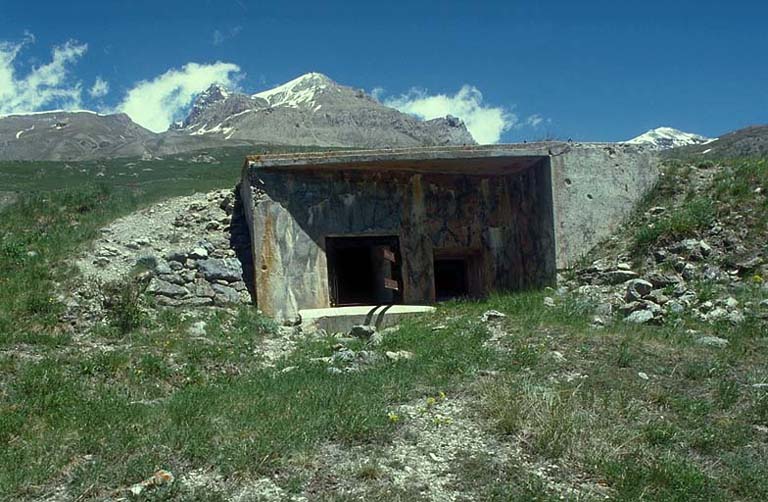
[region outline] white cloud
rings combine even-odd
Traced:
[[[475,86],[465,85],[453,96],[444,94],[429,95],[423,90],[413,89],[406,94],[399,97],[386,99],[384,104],[426,120],[452,115],[462,119],[473,137],[479,144],[499,143],[502,133],[518,125],[518,117],[510,111],[502,107],[484,105],[482,93]]]
[[[212,64],[188,63],[180,69],[172,69],[154,79],[142,81],[130,90],[117,109],[129,115],[132,120],[146,128],[156,132],[165,131],[176,120],[180,118],[195,96],[214,83],[232,87],[240,70],[239,66],[229,63],[217,62]]]
[[[537,127],[544,122],[544,118],[539,114],[535,114],[530,116],[526,119],[526,124],[531,127],[535,128]]]
[[[87,50],[87,45],[71,40],[62,45],[53,47],[50,63],[32,68],[24,77],[16,75],[15,60],[25,46],[34,42],[34,35],[25,32],[25,37],[20,43],[0,42],[0,114],[19,113],[37,111],[44,108],[52,108],[73,109],[81,106],[82,89],[80,82],[69,80],[69,69]]]
[[[222,31],[216,28],[213,33],[213,46],[219,46],[227,40],[236,37],[242,30],[242,26],[235,26],[225,31]]]
[[[105,96],[109,91],[109,83],[103,79],[99,76],[96,80],[92,86],[89,91],[89,95],[94,98],[99,98]]]

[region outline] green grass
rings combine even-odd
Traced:
[[[718,216],[725,216],[735,210],[747,218],[739,223],[747,225],[760,232],[768,231],[768,199],[764,198],[762,203],[756,204],[755,190],[768,191],[768,159],[731,159],[723,161],[725,167],[715,175],[714,188],[703,193],[695,193],[689,189],[687,180],[691,173],[690,164],[675,160],[668,161],[664,167],[663,174],[658,184],[641,205],[639,213],[652,206],[668,204],[675,195],[684,195],[684,204],[649,224],[639,219],[631,223],[637,228],[633,237],[633,252],[643,253],[655,245],[668,243],[685,238],[697,237],[713,223]],[[711,162],[699,163],[698,169],[710,169],[714,167]]]
[[[336,338],[308,339],[273,368],[262,365],[262,339],[276,335],[277,326],[248,307],[232,313],[207,311],[205,337],[191,338],[186,332],[194,320],[170,309],[144,317],[140,292],[123,286],[112,291],[108,322],[83,339],[60,328],[56,285],[73,276],[66,259],[76,248],[96,236],[100,225],[160,197],[232,184],[239,174],[235,168],[204,180],[216,166],[181,166],[188,175],[150,171],[132,188],[106,177],[104,185],[23,194],[19,202],[3,210],[0,229],[0,500],[34,500],[63,487],[66,498],[101,499],[124,495],[123,489],[163,468],[180,475],[199,469],[225,475],[223,486],[194,490],[180,483],[152,492],[154,500],[224,500],[239,483],[265,475],[290,493],[300,493],[312,481],[318,449],[329,443],[378,451],[407,430],[408,423],[390,421],[389,413],[399,405],[443,393],[467,400],[468,412],[488,438],[523,454],[506,463],[490,455],[458,455],[449,467],[455,487],[469,500],[535,500],[611,498],[622,500],[765,500],[768,496],[768,432],[768,391],[751,384],[768,381],[768,330],[764,321],[750,315],[739,327],[724,323],[705,324],[684,316],[656,328],[615,323],[597,331],[589,325],[595,305],[575,296],[555,296],[556,307],[544,307],[544,292],[492,295],[488,300],[444,303],[435,315],[404,324],[398,332],[386,336],[375,352],[408,350],[416,357],[394,363],[383,359],[365,372],[335,375],[314,359],[332,354]],[[394,486],[383,474],[386,459],[377,457],[361,463],[351,475],[371,500],[417,500],[428,498],[415,487]],[[720,177],[712,211],[724,200],[747,200],[758,184],[765,187],[765,164],[746,161],[731,168],[748,183]],[[690,209],[669,229],[696,229],[710,210]],[[480,315],[491,308],[508,315],[490,329],[504,333],[490,345],[489,326],[479,322]],[[730,340],[722,350],[698,345],[688,328]],[[761,301],[766,293],[755,283],[734,292],[741,303]],[[532,466],[556,464],[560,489],[533,473]],[[353,497],[329,490],[321,500],[349,500]],[[47,172],[63,185],[70,175]],[[578,493],[566,489],[583,484],[588,487]]]

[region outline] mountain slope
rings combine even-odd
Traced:
[[[711,143],[688,146],[675,151],[674,154],[687,155],[702,155],[713,158],[717,157],[724,158],[759,156],[764,156],[768,155],[768,125],[761,125],[759,126],[752,126],[728,133],[713,141]]]
[[[113,157],[140,156],[152,150],[152,143],[158,139],[156,134],[136,124],[126,114],[102,115],[85,111],[72,112],[55,111],[51,112],[22,115],[13,115],[0,118],[0,160],[87,160],[96,158]]]
[[[451,117],[427,121],[422,121],[381,104],[360,90],[340,85],[320,73],[309,73],[275,88],[249,96],[237,93],[230,93],[219,86],[212,86],[197,99],[190,114],[181,126],[181,130],[193,135],[257,141],[269,144],[355,147],[401,147],[475,143],[463,123],[458,119]]]
[[[665,150],[690,145],[700,145],[709,143],[714,140],[699,135],[685,132],[669,127],[659,127],[648,131],[636,137],[626,141],[625,143],[645,145],[661,150]]]

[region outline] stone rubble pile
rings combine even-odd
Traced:
[[[197,241],[192,247],[171,249],[161,257],[154,255],[141,255],[136,264],[148,266],[151,278],[146,291],[156,297],[158,304],[165,306],[203,307],[208,306],[227,306],[251,303],[251,297],[244,280],[242,265],[233,246],[234,237],[240,237],[238,245],[247,245],[247,236],[237,236],[231,232],[235,199],[233,191],[218,191],[207,194],[207,202],[195,202],[187,206],[185,211],[178,215],[173,222],[174,228],[195,230],[203,227],[205,237],[216,237],[210,240],[204,239]]]
[[[706,322],[726,321],[736,324],[743,322],[747,313],[768,318],[768,310],[763,302],[756,305],[749,303],[742,304],[731,295],[730,291],[743,287],[761,287],[768,292],[768,265],[760,254],[756,254],[748,259],[728,266],[725,252],[700,239],[685,239],[651,251],[648,258],[636,269],[631,266],[626,255],[620,255],[616,262],[604,257],[576,271],[575,281],[566,282],[566,288],[574,290],[600,304],[597,313],[606,316],[618,313],[626,322],[641,324],[661,324],[668,316],[689,313]],[[708,284],[707,291],[702,291],[702,284]],[[596,324],[604,322],[601,317]]]
[[[242,264],[250,263],[249,235],[242,212],[236,209],[236,192],[230,189],[170,199],[156,204],[119,219],[101,229],[101,235],[88,250],[78,257],[76,263],[84,279],[71,286],[69,293],[61,295],[61,301],[67,306],[61,320],[73,324],[97,322],[104,317],[103,311],[106,299],[104,289],[106,285],[123,283],[127,280],[135,280],[145,286],[145,292],[154,297],[158,305],[172,307],[229,307],[252,303]]]

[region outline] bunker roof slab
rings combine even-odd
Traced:
[[[262,170],[308,170],[320,172],[331,170],[363,170],[370,168],[419,172],[476,174],[480,175],[512,173],[529,168],[545,158],[564,154],[574,148],[603,148],[608,147],[637,150],[643,147],[621,144],[595,143],[540,142],[496,145],[450,146],[365,150],[343,150],[301,153],[254,155],[246,157],[246,168]]]

